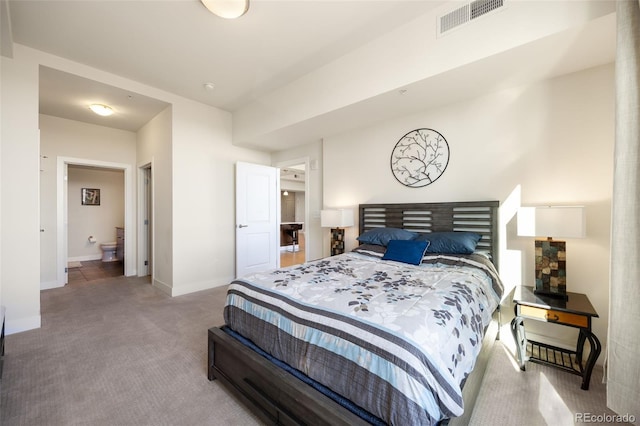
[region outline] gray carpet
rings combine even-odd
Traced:
[[[221,324],[225,287],[172,298],[153,288],[146,279],[132,279],[121,277],[68,286],[42,292],[42,328],[7,336],[4,370],[1,386],[0,424],[8,425],[261,425],[259,421],[216,382],[209,382],[206,376],[206,334],[209,327]],[[605,387],[601,382],[602,370],[594,372],[589,392],[580,390],[580,378],[555,369],[529,363],[527,373],[520,372],[513,362],[510,335],[503,327],[503,343],[495,345],[480,394],[471,421],[472,425],[572,425],[578,412],[597,414],[611,413],[605,406]]]
[[[151,286],[146,279],[127,279],[122,277],[42,291],[42,328],[7,336],[1,398],[1,425],[253,425],[261,424],[216,382],[209,382],[206,375],[207,328],[221,324],[225,287],[179,297],[170,298]]]
[[[502,339],[494,347],[470,423],[475,426],[493,425],[552,426],[566,426],[587,423],[591,425],[602,425],[615,423],[603,416],[616,414],[606,407],[606,385],[602,383],[603,371],[601,367],[595,366],[588,391],[581,390],[581,377],[567,373],[558,369],[529,362],[526,365],[526,372],[521,372],[514,358],[515,346],[508,329],[503,328]],[[601,420],[596,416],[602,416]]]

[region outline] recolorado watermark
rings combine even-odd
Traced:
[[[584,413],[575,413],[575,422],[578,423],[633,423],[637,420],[634,415],[626,414],[622,415],[614,414],[606,414]]]

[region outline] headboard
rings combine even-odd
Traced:
[[[499,201],[473,201],[469,202],[420,203],[382,204],[360,204],[359,209],[359,234],[371,229],[381,227],[401,228],[415,232],[471,231],[480,234],[482,237],[478,244],[478,249],[488,253],[497,269],[498,267],[498,213]]]

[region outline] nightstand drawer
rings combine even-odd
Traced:
[[[588,318],[585,316],[554,310],[520,305],[519,308],[522,316],[540,319],[548,322],[565,324],[584,328],[588,328]]]

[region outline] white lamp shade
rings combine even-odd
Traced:
[[[220,17],[228,19],[235,19],[245,14],[249,8],[249,0],[201,0],[204,6],[211,12]]]
[[[558,238],[584,238],[586,235],[586,216],[584,206],[540,206],[536,207],[523,207],[518,210],[518,226],[517,232],[519,236],[547,237]]]
[[[350,227],[354,225],[354,215],[352,209],[334,209],[330,210],[321,210],[321,226],[324,227],[335,228],[339,228]]]

